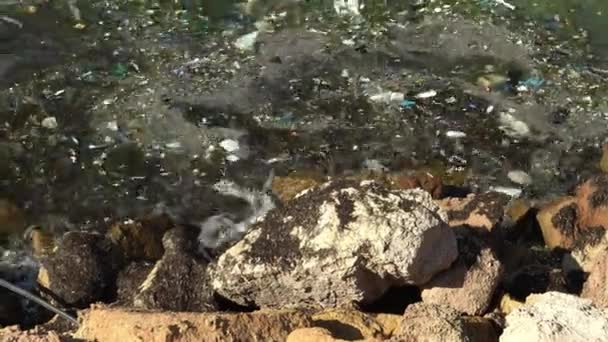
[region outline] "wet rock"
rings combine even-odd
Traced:
[[[147,218],[137,221],[130,220],[113,224],[110,228],[107,233],[108,238],[113,242],[124,255],[127,260],[136,260],[157,261],[162,257],[164,250],[162,244],[162,238],[164,234],[172,225],[168,217],[162,216],[160,217],[153,217]]]
[[[349,306],[353,303],[368,304],[380,298],[389,287],[425,283],[435,274],[447,268],[457,256],[457,247],[453,231],[443,221],[444,215],[433,202],[429,194],[421,190],[393,191],[372,182],[337,181],[324,184],[287,203],[284,207],[270,212],[262,222],[254,226],[244,239],[223,254],[212,271],[213,287],[218,293],[241,305],[254,304],[263,307],[334,307]]]
[[[524,306],[506,316],[506,327],[500,338],[500,342],[521,341],[603,341],[608,339],[608,316],[606,312],[595,307],[590,300],[582,299],[572,295],[554,292],[531,295],[527,298]]]
[[[299,328],[311,327],[314,323],[307,313],[283,310],[279,311],[259,311],[252,313],[168,313],[138,312],[100,307],[94,307],[81,313],[81,325],[74,337],[87,340],[104,341],[123,341],[140,340],[147,341],[168,340],[189,342],[202,341],[284,341],[291,332]]]
[[[26,224],[24,216],[20,208],[18,208],[15,204],[8,200],[0,198],[0,236],[4,235],[15,234],[21,233],[26,228]]]
[[[480,238],[467,233],[468,236],[459,237],[458,241],[460,257],[451,268],[438,274],[428,283],[424,285],[421,296],[424,303],[447,305],[463,313],[470,315],[481,315],[485,313],[489,306],[502,275],[502,266],[489,245]]]
[[[175,311],[195,311],[199,312],[214,311],[217,307],[209,281],[206,262],[195,257],[195,251],[196,232],[191,232],[184,228],[179,227],[169,230],[163,237],[163,246],[165,250],[163,257],[158,261],[140,286],[133,303],[136,307],[148,309],[159,309]]]
[[[597,307],[608,307],[608,250],[604,250],[596,256],[595,255],[594,261],[591,266],[589,272],[590,273],[584,285],[581,293],[581,297],[590,299]]]
[[[392,337],[391,341],[420,341],[418,342],[431,341],[497,341],[497,337],[489,321],[481,318],[470,319],[463,316],[457,311],[447,306],[435,304],[419,303],[415,303],[407,308],[402,318],[401,324]]]
[[[464,198],[448,198],[438,201],[438,205],[446,211],[448,215],[448,222],[450,226],[455,227],[464,225],[491,231],[502,221],[505,213],[505,208],[510,198],[504,194],[496,192],[488,192],[480,194],[471,194]]]
[[[116,288],[117,286],[117,301],[122,304],[127,306],[132,305],[135,297],[138,293],[141,285],[146,279],[154,267],[154,264],[146,262],[133,262],[126,267],[118,274]]]
[[[548,204],[542,208],[537,215],[537,219],[541,228],[545,244],[550,248],[554,248],[558,247],[565,248],[572,248],[574,244],[577,215],[576,199],[569,197],[564,197]]]
[[[111,245],[102,235],[84,232],[69,232],[64,235],[55,252],[47,258],[42,260],[42,266],[39,273],[39,279],[42,280],[42,285],[46,287],[64,302],[70,305],[81,308],[87,306],[91,303],[107,298],[107,291],[114,283],[114,275],[118,265],[112,257]]]

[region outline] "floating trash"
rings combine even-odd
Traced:
[[[424,99],[431,98],[437,95],[437,92],[434,90],[430,90],[428,91],[427,91],[420,93],[415,96],[415,98],[420,99]]]
[[[237,151],[239,149],[239,145],[238,141],[230,139],[226,139],[226,140],[221,141],[219,145],[227,152],[229,152],[229,153]]]
[[[370,96],[370,101],[378,103],[384,103],[399,102],[404,101],[404,95],[405,94],[396,92],[386,91],[387,92],[382,92],[378,94]]]
[[[400,106],[404,108],[409,109],[413,108],[416,104],[416,102],[412,100],[403,100],[400,104]]]
[[[45,128],[53,130],[57,128],[59,126],[55,117],[48,117],[44,119],[43,119],[41,123],[41,125]]]
[[[532,183],[532,179],[530,175],[528,175],[525,171],[519,170],[508,171],[507,177],[513,182],[520,185],[528,185]]]
[[[519,82],[519,86],[522,86],[527,88],[536,90],[538,89],[544,84],[545,80],[541,78],[537,77],[531,77],[527,79]],[[519,92],[519,88],[518,86],[518,90]]]
[[[245,50],[252,50],[255,44],[259,31],[256,31],[249,33],[242,36],[236,40],[234,44],[238,49]]]
[[[456,139],[463,138],[467,136],[465,132],[457,131],[447,131],[445,135],[447,136],[445,137]]]

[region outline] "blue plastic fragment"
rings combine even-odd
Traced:
[[[416,104],[416,102],[411,100],[403,100],[400,104],[400,106],[404,108],[409,109],[413,108]]]
[[[531,77],[527,79],[528,80],[518,82],[520,83],[520,84],[530,88],[532,88],[535,90],[539,88],[544,84],[545,80],[539,77]]]

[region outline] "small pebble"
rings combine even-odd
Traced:
[[[457,138],[462,138],[466,137],[466,133],[459,131],[447,131],[446,134],[447,137],[450,138],[459,139]]]

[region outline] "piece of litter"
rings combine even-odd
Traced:
[[[182,145],[179,141],[174,141],[176,142],[167,143],[165,146],[166,148],[173,149],[179,149],[183,146]]]
[[[494,107],[495,106],[491,105],[487,107],[486,112],[488,114],[492,113],[494,109]]]
[[[235,162],[239,160],[239,157],[235,155],[231,155],[233,154],[226,156],[226,160],[230,162]]]
[[[355,45],[355,41],[352,39],[345,39],[342,41],[342,45],[343,44],[347,46],[353,46]]]
[[[116,131],[115,132],[119,129],[117,121],[112,121],[107,123],[107,128],[112,131]]]
[[[409,109],[413,108],[416,104],[416,102],[412,100],[403,100],[400,104],[400,106],[404,108]]]
[[[452,97],[447,98],[445,101],[447,104],[452,104],[457,102],[456,98],[452,96]]]
[[[44,119],[43,119],[41,123],[42,126],[48,129],[55,129],[59,126],[55,117],[48,117]]]
[[[518,188],[514,188],[499,186],[495,186],[490,187],[491,192],[492,191],[505,194],[511,197],[512,197],[516,198],[520,196],[522,192],[522,190]]]
[[[16,26],[20,29],[23,28],[23,24],[19,21],[13,18],[3,15],[1,16],[0,17],[0,21],[3,21],[12,24]]]
[[[513,5],[503,0],[495,0],[495,2],[504,6],[510,9],[511,10],[515,10],[516,7]]]
[[[431,90],[427,91],[420,93],[415,96],[415,98],[422,99],[431,98],[437,95],[437,92],[434,90]]]
[[[388,92],[383,92],[369,97],[370,101],[379,103],[383,103],[400,102],[404,100],[404,94],[395,92],[387,91]]]
[[[508,172],[507,177],[513,182],[520,185],[527,185],[532,183],[532,178],[525,172],[521,170],[514,170]]]
[[[252,50],[255,44],[259,31],[256,31],[249,33],[242,36],[235,41],[234,45],[238,48],[242,50]]]
[[[239,145],[238,141],[230,139],[226,139],[222,141],[221,141],[219,145],[227,152],[229,152],[229,153],[237,151],[239,149]]]
[[[360,14],[359,7],[360,9],[359,0],[335,0],[333,1],[334,5],[334,8],[337,14],[342,15],[350,15],[359,16]]]
[[[459,131],[447,131],[445,135],[449,138],[455,138],[453,139],[463,138],[467,136],[466,133]]]

